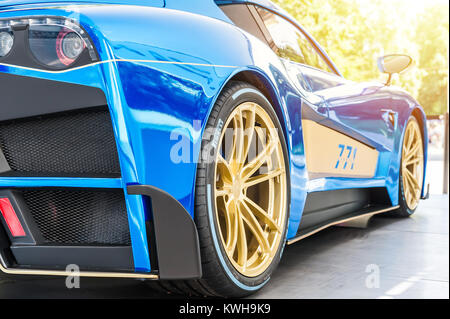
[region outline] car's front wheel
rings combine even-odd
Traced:
[[[232,82],[224,90],[214,106],[208,122],[202,145],[202,154],[197,173],[195,219],[199,234],[203,272],[203,279],[195,281],[173,282],[160,282],[169,291],[205,296],[242,297],[255,292],[265,285],[278,264],[284,247],[289,213],[289,170],[286,144],[279,120],[269,101],[254,87],[242,82]]]
[[[393,215],[399,217],[409,217],[415,212],[419,204],[422,192],[424,175],[424,145],[420,126],[417,120],[414,116],[411,116],[407,124],[403,140],[399,185],[399,203],[400,207],[397,211],[393,212]]]

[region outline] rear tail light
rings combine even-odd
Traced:
[[[58,57],[60,62],[68,66],[75,62],[77,58],[81,55],[86,46],[82,38],[75,32],[69,29],[65,28],[58,34],[56,41],[56,49]]]
[[[24,237],[27,235],[26,234],[14,210],[9,199],[7,198],[0,198],[0,210],[5,221],[13,237]]]
[[[29,32],[29,47],[34,57],[41,63],[54,68],[61,69],[71,65],[79,58],[87,46],[86,42],[76,30],[65,26],[57,25],[30,25]]]
[[[10,19],[6,20],[0,19],[0,59],[7,56],[10,52],[14,55],[13,43],[16,41],[20,44],[20,50],[29,50],[31,60],[51,69],[61,70],[75,65],[77,61],[84,65],[90,62],[98,62],[98,57],[91,40],[86,31],[73,21],[65,18],[52,17],[48,18]],[[19,38],[16,31],[24,26],[28,28],[24,38]]]

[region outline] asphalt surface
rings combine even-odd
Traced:
[[[434,195],[430,200],[422,202],[416,214],[410,219],[397,219],[382,217],[374,217],[367,229],[357,229],[333,227],[286,248],[282,261],[269,284],[252,298],[449,298],[449,215],[448,196]],[[148,288],[144,282],[133,280],[81,278],[80,289],[67,289],[64,278],[14,276],[0,274],[0,298],[171,298]]]

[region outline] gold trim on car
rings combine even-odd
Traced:
[[[372,148],[348,136],[310,120],[302,120],[302,126],[304,139],[307,167],[310,179],[330,177],[372,178],[375,174],[378,162],[379,152]]]
[[[159,276],[154,274],[134,273],[103,272],[93,272],[81,271],[77,273],[65,271],[42,270],[36,269],[24,269],[6,268],[0,263],[0,270],[6,274],[19,275],[27,275],[50,276],[64,276],[64,277],[77,275],[81,277],[109,278],[120,278],[151,279],[155,280],[159,279]]]
[[[401,206],[396,206],[388,208],[375,211],[348,218],[344,218],[340,220],[334,221],[330,223],[315,229],[310,232],[304,234],[300,236],[287,241],[287,244],[290,245],[299,241],[315,234],[327,228],[338,225],[350,222],[360,218],[365,218],[379,214],[384,213],[398,209]]]

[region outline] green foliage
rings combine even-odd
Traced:
[[[414,1],[399,0],[273,0],[299,21],[315,38],[328,53],[344,76],[350,80],[359,81],[386,80],[386,76],[381,74],[378,70],[376,61],[379,56],[391,53],[403,53],[412,56],[415,61],[415,67],[394,80],[394,84],[402,87],[413,95],[425,109],[428,114],[442,114],[447,112],[448,90],[449,11],[448,3],[436,2],[418,7],[413,5]]]

